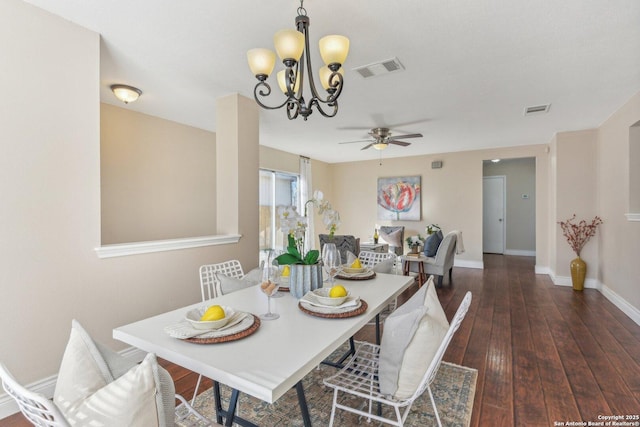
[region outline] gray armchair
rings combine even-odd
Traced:
[[[325,243],[335,243],[336,246],[341,256],[341,261],[344,265],[347,261],[347,251],[351,252],[357,257],[360,251],[360,239],[352,235],[337,235],[331,236],[327,234],[320,234],[319,237],[320,245],[320,249],[321,253]]]
[[[435,257],[429,257],[423,256],[411,260],[409,267],[411,272],[419,272],[419,266],[416,261],[421,262],[426,276],[433,275],[438,276],[438,287],[442,287],[443,277],[447,271],[449,275],[449,283],[452,283],[452,269],[456,252],[457,236],[456,232],[451,232],[446,235],[438,248]],[[403,272],[407,261],[403,258]]]

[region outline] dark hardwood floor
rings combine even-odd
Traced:
[[[485,255],[485,270],[454,268],[452,285],[445,279],[444,287],[437,292],[450,320],[467,290],[473,292],[473,302],[465,319],[450,345],[443,360],[477,369],[479,373],[471,426],[559,426],[571,422],[599,422],[601,416],[619,415],[631,417],[640,414],[640,327],[614,306],[596,290],[589,289],[575,293],[571,288],[554,286],[547,275],[534,275],[534,258],[493,255]],[[177,391],[186,397],[192,396],[197,375],[169,363],[163,363],[175,380]],[[0,420],[0,427],[29,426],[19,414]],[[358,334],[357,339],[372,339],[373,328],[368,326]],[[416,290],[413,286],[405,297]]]

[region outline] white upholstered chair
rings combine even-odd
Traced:
[[[430,385],[433,381],[441,364],[442,358],[453,336],[463,320],[470,306],[472,297],[470,292],[467,292],[451,322],[443,338],[426,370],[414,392],[408,397],[399,398],[385,395],[380,392],[379,368],[380,364],[380,346],[364,342],[360,344],[354,356],[345,367],[336,374],[323,380],[324,384],[334,389],[333,402],[330,423],[330,427],[333,426],[336,409],[340,409],[382,422],[396,426],[403,426],[410,411],[413,402],[427,390],[434,410],[438,425],[442,426]],[[349,406],[338,402],[339,393],[350,394],[368,400],[367,411]],[[373,412],[374,402],[392,406],[394,410],[395,419],[385,418]]]
[[[409,266],[409,270],[412,272],[417,272],[419,267],[416,261],[419,260],[422,264],[425,276],[434,275],[438,277],[438,286],[441,287],[443,283],[443,277],[448,272],[450,284],[452,280],[452,270],[456,253],[457,237],[457,232],[449,232],[440,244],[436,253],[435,257],[422,257],[418,259],[412,259]],[[402,264],[407,262],[405,257]],[[403,271],[405,266],[403,265]]]

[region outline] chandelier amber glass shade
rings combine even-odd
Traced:
[[[263,75],[269,76],[273,70],[275,63],[275,56],[274,52],[268,49],[260,48],[256,48],[248,51],[247,53],[247,57],[250,69],[254,76]]]
[[[285,29],[277,32],[274,36],[274,43],[277,54],[281,60],[292,59],[297,62],[302,55],[305,45],[304,34],[296,30],[290,29]]]
[[[335,64],[344,64],[346,60],[349,50],[349,39],[346,37],[338,35],[329,35],[320,39],[319,44],[320,53],[323,60],[326,65]]]

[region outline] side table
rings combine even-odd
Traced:
[[[408,276],[410,275],[411,267],[411,263],[416,262],[418,263],[418,283],[419,289],[426,280],[426,274],[424,270],[424,265],[423,261],[427,259],[424,255],[420,254],[420,256],[411,256],[407,255],[400,257],[402,262],[403,270],[403,275]]]

